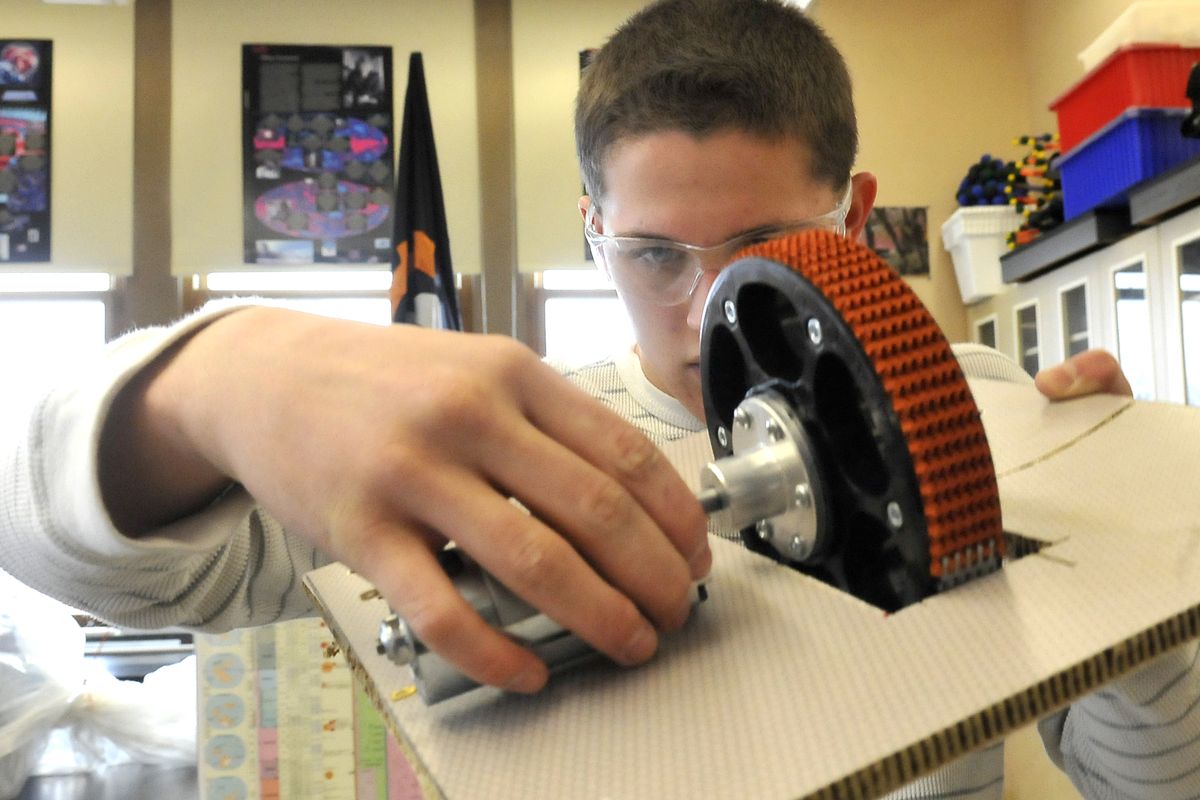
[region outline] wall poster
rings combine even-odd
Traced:
[[[863,242],[893,266],[902,276],[929,276],[930,262],[927,235],[927,209],[923,207],[874,207],[862,235]]]
[[[50,256],[50,128],[52,73],[52,41],[0,39],[0,263],[21,262],[49,262]]]
[[[394,185],[391,47],[347,46],[243,45],[243,171],[244,263],[288,265],[355,263],[390,263]]]

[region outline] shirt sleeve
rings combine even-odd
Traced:
[[[116,625],[137,629],[154,629],[173,626],[220,631],[246,625],[262,624],[311,611],[298,577],[327,560],[302,541],[290,536],[242,490],[236,486],[205,510],[135,539],[122,534],[115,526],[101,498],[98,455],[100,435],[113,398],[135,376],[172,345],[234,308],[207,308],[168,327],[138,330],[110,343],[94,357],[61,373],[50,387],[5,414],[0,433],[0,568],[34,589]]]
[[[957,343],[951,347],[966,378],[982,378],[1020,383],[1032,383],[1032,378],[1015,361],[999,351],[981,344],[971,343]]]
[[[1200,672],[1197,668],[1200,646],[1193,642],[1174,649],[1128,676],[1075,702],[1070,708],[1039,723],[1039,730],[1048,754],[1085,797],[1100,800],[1171,800],[1197,797],[1200,790]]]

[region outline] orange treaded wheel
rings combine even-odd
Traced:
[[[708,429],[717,459],[732,454],[732,428],[743,400],[766,393],[783,400],[817,466],[811,488],[820,523],[814,546],[801,559],[765,540],[762,527],[742,530],[746,544],[891,612],[1000,565],[1004,543],[994,466],[977,407],[946,338],[916,295],[888,263],[868,248],[825,231],[810,231],[748,247],[716,280],[707,302],[702,329],[702,383]]]

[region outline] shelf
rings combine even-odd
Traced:
[[[1095,209],[1079,216],[1039,236],[1031,242],[1002,255],[1000,259],[1003,279],[1006,283],[1023,282],[1036,277],[1063,263],[1074,259],[1119,240],[1131,232],[1129,208],[1121,208]]]
[[[1188,206],[1200,201],[1200,157],[1176,166],[1165,173],[1130,190],[1129,195],[1130,218],[1133,225],[1145,225],[1150,224],[1165,216],[1182,210]]]

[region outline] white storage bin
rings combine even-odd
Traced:
[[[1004,206],[961,207],[941,227],[943,245],[951,254],[963,303],[971,304],[1000,293],[1004,287],[1001,275],[1000,256],[1006,252],[1006,234],[1020,227],[1021,218],[1014,207]]]
[[[1200,0],[1140,0],[1131,5],[1086,48],[1077,55],[1086,73],[1091,71],[1120,47],[1136,43],[1159,44],[1176,44],[1186,46],[1200,46]]]

